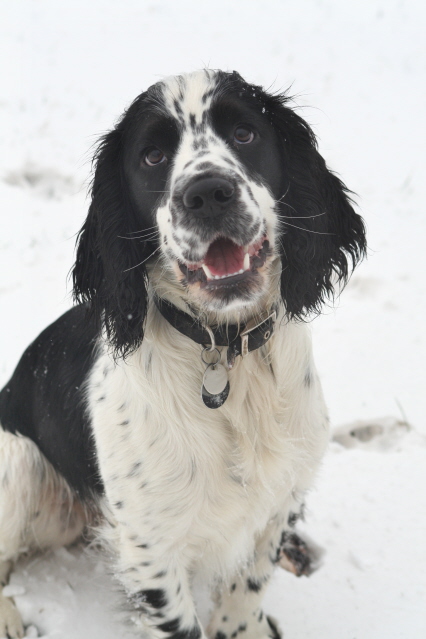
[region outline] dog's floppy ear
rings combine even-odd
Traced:
[[[116,128],[103,137],[94,158],[95,172],[91,192],[92,199],[86,220],[77,237],[76,261],[72,273],[75,301],[88,303],[91,311],[105,327],[108,339],[116,356],[125,356],[136,348],[143,340],[143,325],[147,308],[147,276],[144,263],[153,249],[141,240],[131,240],[129,233],[138,229],[131,203],[128,196],[122,162],[125,115]]]
[[[285,178],[284,193],[278,205],[281,225],[281,255],[282,259],[281,292],[289,317],[301,318],[312,312],[318,312],[326,298],[333,298],[334,286],[340,287],[346,283],[353,269],[366,252],[365,230],[363,220],[354,210],[345,185],[328,169],[324,160],[318,152],[315,136],[305,121],[286,105],[288,99],[284,96],[268,96],[265,100],[274,125],[281,139],[284,164],[289,170]]]

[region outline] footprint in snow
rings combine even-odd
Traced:
[[[400,441],[411,429],[410,425],[405,421],[397,419],[393,417],[385,417],[369,420],[359,420],[336,428],[333,432],[331,440],[347,448],[355,448],[380,451],[391,449],[396,447]]]

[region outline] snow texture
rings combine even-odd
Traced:
[[[43,328],[71,305],[67,275],[73,261],[74,239],[87,210],[86,192],[93,144],[137,94],[161,77],[206,66],[238,71],[249,80],[279,91],[290,86],[301,113],[319,134],[320,152],[357,195],[356,200],[368,224],[369,259],[359,268],[335,309],[330,306],[312,325],[317,362],[332,417],[336,429],[318,481],[309,498],[304,531],[326,550],[321,568],[307,579],[277,570],[266,600],[266,610],[279,620],[287,639],[420,639],[426,638],[426,500],[425,339],[424,322],[426,299],[424,158],[426,145],[424,123],[426,51],[424,45],[426,6],[422,0],[281,0],[245,1],[99,0],[59,3],[52,0],[3,2],[0,11],[1,126],[0,191],[2,206],[0,236],[0,294],[1,312],[0,383],[7,381],[23,349]],[[27,637],[42,636],[51,639],[109,639],[134,636],[120,609],[121,596],[97,551],[76,547],[21,562],[13,574],[10,587],[27,627]],[[204,619],[209,603],[205,594],[197,599]]]

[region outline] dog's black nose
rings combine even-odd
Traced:
[[[234,187],[231,182],[223,178],[217,178],[209,177],[196,180],[188,186],[183,195],[183,202],[185,207],[193,212],[200,217],[214,217],[224,213],[234,196]]]

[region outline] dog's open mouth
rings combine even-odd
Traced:
[[[203,260],[197,263],[179,263],[179,267],[189,284],[200,282],[200,287],[218,287],[239,282],[245,279],[264,265],[271,252],[269,241],[265,234],[261,239],[250,245],[246,246],[239,246],[229,238],[219,237],[210,245]]]

